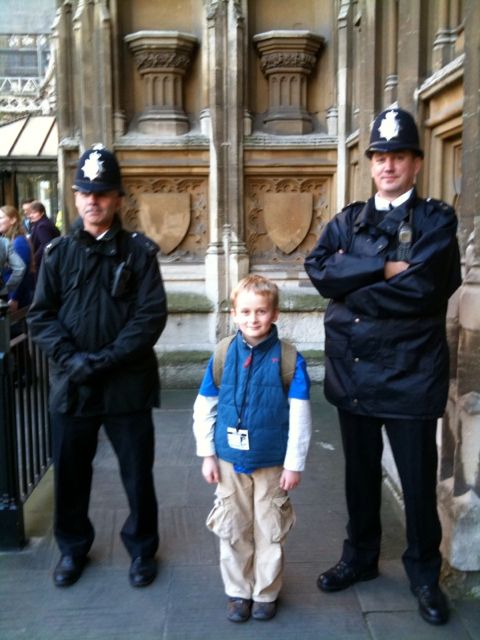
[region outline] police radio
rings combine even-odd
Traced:
[[[115,271],[111,292],[111,297],[118,298],[124,295],[128,290],[132,274],[131,264],[133,255],[129,254],[126,260],[121,262],[117,267]]]
[[[398,238],[397,253],[397,260],[407,262],[410,260],[411,249],[413,238],[412,215],[412,210],[410,210],[408,221],[404,222],[399,226],[397,240]]]

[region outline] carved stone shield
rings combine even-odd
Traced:
[[[313,214],[313,195],[309,193],[290,192],[286,193],[266,193],[264,197],[264,221],[269,236],[278,248],[287,254],[291,253],[299,246],[306,236],[310,228]]]
[[[190,207],[190,193],[144,193],[138,195],[138,204],[139,208],[138,219],[143,232],[159,244],[162,253],[168,254],[178,247],[184,238],[189,228],[191,216]]]

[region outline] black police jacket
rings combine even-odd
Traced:
[[[28,322],[33,339],[50,358],[50,409],[56,412],[82,415],[120,414],[145,410],[158,405],[159,397],[158,365],[153,348],[166,324],[167,312],[166,298],[157,258],[158,246],[144,235],[123,230],[119,218],[115,217],[112,227],[101,240],[97,240],[83,229],[81,222],[76,224],[70,235],[56,239],[46,248],[40,270],[33,302],[28,315]]]
[[[448,299],[461,283],[459,252],[456,236],[457,219],[453,208],[440,201],[419,199],[414,191],[408,202],[380,216],[374,211],[374,200],[349,205],[327,224],[316,246],[306,260],[305,267],[312,282],[321,295],[331,299],[325,314],[325,393],[328,400],[339,408],[357,414],[399,418],[432,419],[442,415],[446,405],[449,375],[449,358],[445,326],[445,319]],[[411,216],[413,232],[408,269],[387,280],[383,277],[385,260],[397,260],[398,227]]]

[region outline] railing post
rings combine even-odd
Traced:
[[[16,441],[16,427],[14,393],[10,348],[10,330],[7,304],[0,300],[0,549],[18,549],[26,544],[24,527],[23,504],[20,498]]]

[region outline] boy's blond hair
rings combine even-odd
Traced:
[[[243,291],[255,292],[253,293],[267,297],[270,301],[274,309],[277,310],[279,306],[279,290],[276,284],[270,280],[260,275],[252,274],[239,281],[232,291],[230,297],[232,308],[235,309],[238,295]]]

